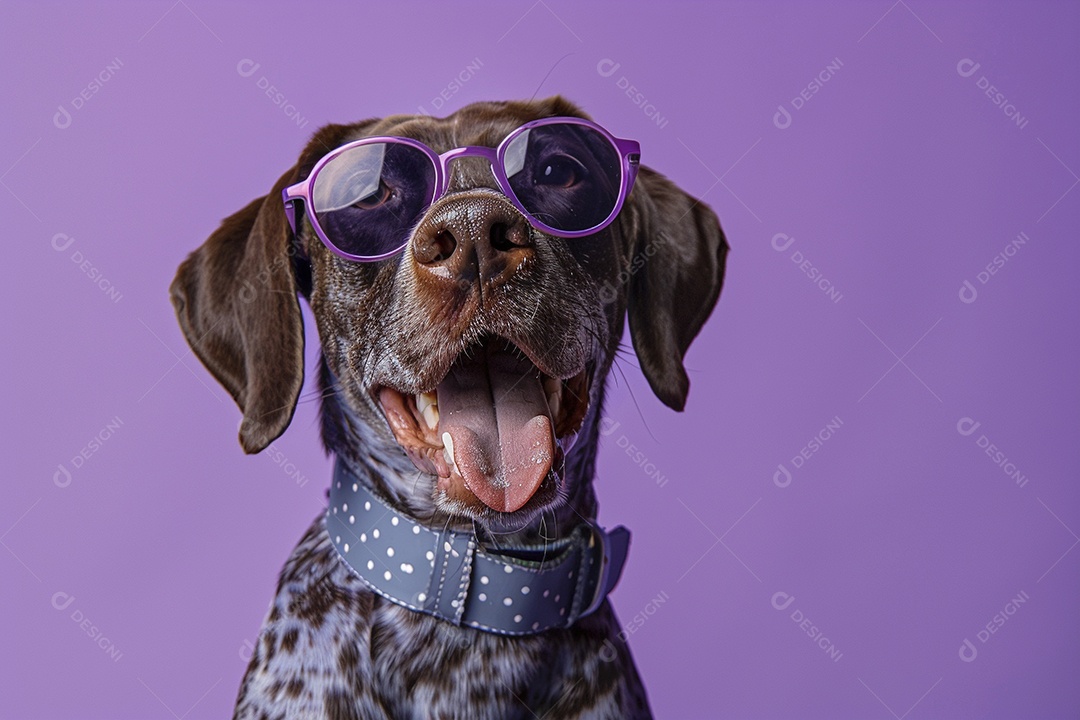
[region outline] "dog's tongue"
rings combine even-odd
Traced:
[[[554,450],[554,435],[546,398],[537,368],[529,361],[508,352],[487,349],[473,357],[460,359],[437,388],[441,432],[450,433],[455,462],[467,488],[489,507],[502,512],[512,512],[523,506],[536,491],[551,468]]]

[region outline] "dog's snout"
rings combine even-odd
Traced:
[[[417,230],[412,241],[412,253],[418,265],[441,277],[458,281],[482,280],[486,283],[501,284],[513,276],[535,249],[528,223],[512,204],[502,196],[489,192],[464,192],[445,198],[434,206]]]

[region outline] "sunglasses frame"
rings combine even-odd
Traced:
[[[377,255],[356,255],[340,250],[324,233],[317,219],[311,199],[317,177],[323,168],[335,158],[348,150],[370,144],[395,143],[408,145],[424,153],[431,162],[435,172],[435,181],[431,197],[423,208],[424,213],[437,201],[445,195],[448,185],[450,162],[462,157],[480,157],[488,160],[493,175],[504,195],[538,231],[565,238],[577,238],[594,234],[610,225],[620,212],[636,178],[640,159],[640,146],[637,141],[616,137],[596,123],[578,117],[550,117],[529,122],[512,131],[494,148],[482,146],[463,146],[440,154],[418,140],[397,136],[376,136],[353,141],[334,149],[318,161],[307,178],[282,190],[285,211],[293,234],[297,233],[296,201],[302,201],[308,218],[320,241],[335,254],[349,260],[361,262],[374,262],[394,256],[404,250],[411,238],[405,237],[400,246],[391,251]],[[594,227],[574,231],[560,230],[547,225],[532,215],[517,198],[505,173],[505,155],[514,139],[531,129],[554,124],[581,125],[597,132],[608,141],[620,157],[620,188],[616,203],[608,217]]]

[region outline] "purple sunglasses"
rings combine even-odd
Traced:
[[[611,224],[620,211],[637,175],[641,147],[637,141],[617,138],[595,123],[575,117],[552,117],[529,122],[510,133],[497,148],[466,146],[439,154],[421,142],[407,137],[380,136],[361,139],[334,149],[316,164],[306,179],[283,190],[285,210],[294,234],[297,229],[294,202],[302,199],[308,217],[321,241],[337,255],[353,261],[369,262],[384,259],[403,250],[424,212],[447,191],[450,160],[472,156],[486,158],[502,192],[536,229],[555,236],[573,238],[594,234]]]

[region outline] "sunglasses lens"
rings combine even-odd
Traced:
[[[351,148],[339,154],[322,167],[315,179],[312,191],[312,201],[315,217],[324,234],[336,248],[348,254],[368,258],[376,258],[400,250],[408,240],[411,231],[431,201],[435,182],[435,168],[427,154],[415,147],[402,143],[372,143]]]
[[[573,232],[589,230],[600,225],[610,216],[618,201],[622,177],[621,157],[607,137],[588,126],[569,123],[553,123],[532,128],[521,132],[507,145],[503,160],[505,171],[511,187],[522,206],[539,221],[556,230]]]

